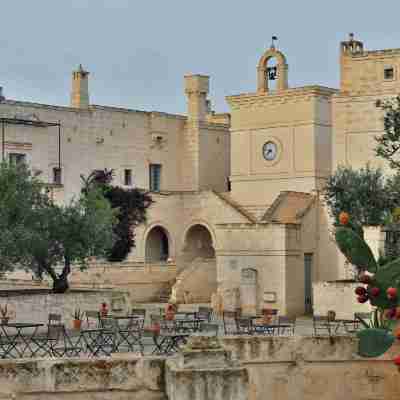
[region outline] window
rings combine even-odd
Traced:
[[[384,69],[384,79],[387,80],[393,80],[394,78],[394,68],[392,67],[388,67]]]
[[[150,164],[149,169],[150,187],[150,191],[156,192],[160,192],[161,182],[161,164]]]
[[[15,153],[10,153],[9,156],[9,160],[10,164],[16,166],[24,164],[26,160],[26,156],[25,154]]]
[[[125,169],[124,172],[124,185],[128,186],[132,186],[132,170],[130,169]]]
[[[62,172],[61,168],[55,167],[53,169],[53,183],[56,184],[61,185],[62,183]]]

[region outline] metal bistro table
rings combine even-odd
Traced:
[[[81,329],[79,337],[75,345],[78,346],[83,342],[84,349],[93,356],[97,356],[102,354],[108,356],[115,351],[116,344],[115,339],[115,331],[105,328],[95,328],[82,330]]]
[[[5,358],[10,355],[14,349],[17,356],[14,358],[23,357],[28,349],[31,357],[34,352],[31,346],[33,342],[32,339],[36,335],[39,328],[45,325],[42,323],[10,323],[6,324],[1,324],[0,326],[5,338],[9,345],[9,346],[5,351],[2,357]],[[13,333],[9,332],[13,330]]]
[[[173,321],[175,322],[176,330],[179,332],[196,332],[200,330],[200,326],[202,322],[206,322],[206,320],[204,319],[192,318],[177,318]]]

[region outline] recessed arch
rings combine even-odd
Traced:
[[[145,237],[145,263],[153,263],[166,262],[171,256],[172,251],[171,241],[171,237],[167,229],[160,225],[153,225],[148,231]]]
[[[215,250],[215,240],[212,233],[209,228],[205,224],[201,223],[194,223],[186,229],[185,232],[182,252],[184,256],[185,261],[189,262],[199,258],[206,259],[213,259],[216,257]]]

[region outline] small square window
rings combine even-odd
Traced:
[[[124,172],[124,185],[127,186],[132,186],[132,170],[130,169],[125,169]]]
[[[393,80],[394,78],[394,68],[390,67],[384,69],[384,79],[387,80]]]
[[[63,184],[62,183],[62,172],[61,168],[56,167],[54,168],[53,169],[53,183],[59,185]]]

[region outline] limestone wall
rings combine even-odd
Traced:
[[[368,312],[372,310],[369,303],[362,304],[357,301],[357,297],[354,292],[355,288],[360,285],[355,282],[342,282],[317,282],[313,284],[313,294],[314,314],[319,315],[327,315],[328,310],[334,310],[336,313],[336,318],[341,319],[353,319],[355,312]]]
[[[1,291],[0,303],[3,307],[6,303],[10,309],[15,311],[15,322],[32,322],[47,323],[49,313],[54,313],[61,314],[63,322],[70,327],[74,310],[78,308],[83,311],[88,310],[99,310],[101,303],[104,302],[111,306],[113,296],[111,291],[89,291],[87,290],[78,292],[72,291],[62,294],[35,294],[29,293],[20,295],[14,294],[12,290],[6,298],[6,291]]]
[[[76,400],[80,399],[91,400],[128,400],[132,399],[151,400],[158,400],[165,399],[163,380],[164,360],[160,358],[130,358],[126,356],[122,359],[53,359],[10,361],[0,360],[0,400],[7,400],[15,399],[22,400]]]
[[[371,399],[398,400],[400,396],[400,377],[398,369],[392,362],[394,355],[399,353],[400,348],[398,344],[382,357],[378,359],[370,359],[360,358],[357,354],[357,339],[350,337],[335,337],[332,342],[327,338],[299,337],[224,337],[223,342],[224,347],[232,351],[233,359],[240,360],[242,364],[247,367],[249,378],[249,387],[248,400],[271,400],[275,399],[284,400],[364,400]]]

